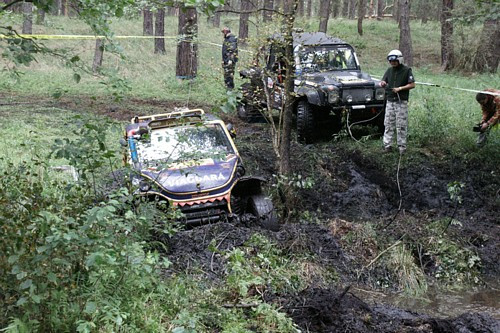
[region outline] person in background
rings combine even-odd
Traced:
[[[481,121],[476,128],[479,133],[479,135],[476,143],[478,147],[482,147],[486,143],[487,135],[492,127],[496,126],[499,122],[500,116],[500,90],[492,89],[487,89],[481,92],[476,95],[476,101],[481,105],[482,113],[482,117]]]
[[[224,72],[224,81],[227,89],[233,90],[234,86],[234,75],[236,63],[238,60],[238,53],[237,38],[233,35],[228,27],[224,27],[221,31],[224,36],[224,40],[222,46],[222,65]]]
[[[403,64],[403,56],[400,50],[393,50],[388,53],[387,59],[391,65],[385,73],[380,83],[381,87],[386,87],[386,93],[387,99],[384,122],[385,130],[383,138],[384,152],[390,152],[392,149],[392,143],[395,130],[397,134],[397,143],[400,154],[404,153],[407,145],[408,109],[409,90],[415,88],[415,80],[411,69]]]

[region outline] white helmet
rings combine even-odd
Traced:
[[[404,60],[402,52],[396,49],[389,52],[387,58],[388,61],[392,61],[396,60],[401,64],[403,64]]]

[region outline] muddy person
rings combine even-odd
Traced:
[[[481,92],[476,95],[476,101],[480,104],[482,111],[482,119],[475,129],[475,130],[479,132],[479,135],[476,143],[478,147],[482,147],[486,143],[488,132],[489,134],[490,129],[497,125],[499,123],[500,115],[500,90],[492,89],[487,89]]]
[[[401,51],[397,50],[393,50],[388,53],[387,59],[391,65],[385,73],[379,85],[386,88],[387,99],[384,122],[385,130],[383,138],[384,152],[390,152],[392,149],[392,143],[395,130],[397,137],[397,143],[400,154],[405,152],[407,145],[408,113],[408,107],[409,91],[415,87],[415,80],[411,69],[403,64],[404,60]]]
[[[237,41],[236,37],[232,34],[230,29],[228,27],[224,27],[221,31],[223,33],[224,39],[222,47],[222,65],[224,73],[224,81],[226,88],[230,90],[234,88],[234,77],[235,67],[238,60],[238,52]]]

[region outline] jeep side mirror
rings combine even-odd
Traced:
[[[128,145],[127,141],[123,138],[120,138],[119,142],[122,147],[127,147]]]

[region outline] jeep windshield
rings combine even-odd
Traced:
[[[205,125],[193,125],[161,128],[152,130],[136,142],[136,147],[138,159],[143,166],[152,167],[175,167],[175,165],[181,163],[189,165],[196,165],[200,161],[208,159],[221,160],[226,160],[231,156],[236,154],[224,130],[220,124],[207,124]]]
[[[295,62],[296,70],[307,72],[318,72],[340,70],[355,70],[359,69],[358,62],[353,49],[347,46],[318,46],[310,47],[298,45],[296,46],[294,51],[295,55]]]

